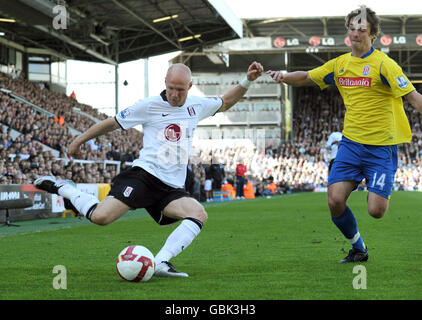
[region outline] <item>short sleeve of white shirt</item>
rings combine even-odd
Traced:
[[[148,120],[148,109],[149,103],[148,99],[143,99],[138,101],[133,105],[125,109],[118,113],[115,117],[116,120],[122,128],[122,129],[127,130],[133,127],[138,125],[143,124]]]
[[[199,121],[211,116],[215,115],[218,110],[220,109],[223,104],[223,102],[222,98],[216,97],[212,97],[214,98],[202,98],[201,102],[202,108],[200,108],[198,116],[199,120]]]

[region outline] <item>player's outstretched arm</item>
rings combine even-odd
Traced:
[[[70,156],[75,156],[79,154],[79,149],[81,145],[90,140],[97,137],[105,134],[116,129],[121,128],[117,122],[114,117],[102,121],[96,124],[80,135],[75,138],[68,148],[68,152]]]
[[[422,95],[418,92],[415,90],[409,93],[410,94],[405,95],[405,97],[408,103],[410,104],[422,114]]]
[[[223,112],[228,110],[234,105],[244,96],[252,82],[262,75],[263,71],[263,67],[260,63],[255,61],[249,66],[246,77],[234,88],[222,96],[223,104],[217,112]]]
[[[293,86],[303,86],[310,85],[314,84],[310,77],[308,72],[304,71],[297,71],[288,73],[284,73],[281,71],[274,71],[270,70],[266,72],[275,82],[282,83]]]

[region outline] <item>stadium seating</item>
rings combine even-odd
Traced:
[[[138,157],[142,142],[142,133],[134,129],[126,131],[118,130],[88,142],[81,148],[81,159],[69,159],[65,150],[75,135],[107,117],[88,105],[80,104],[76,100],[29,81],[11,77],[3,72],[0,76],[0,183],[5,184],[18,183],[30,183],[41,175],[55,175],[64,179],[71,179],[78,183],[110,183],[112,178]],[[209,157],[210,153],[225,166],[226,177],[235,176],[235,168],[239,158],[243,160],[248,169],[247,178],[252,185],[256,196],[261,195],[270,176],[277,186],[276,193],[300,191],[309,191],[326,187],[328,159],[325,144],[328,135],[334,131],[341,131],[345,112],[341,98],[336,90],[326,90],[322,92],[315,88],[307,87],[298,89],[297,99],[294,110],[292,140],[282,142],[278,136],[266,141],[265,150],[261,150],[251,143],[238,140],[223,139],[211,141],[205,137],[195,140],[192,161],[195,179],[201,186],[202,195],[205,176],[205,166],[209,165]],[[413,133],[412,143],[400,145],[399,168],[397,172],[395,190],[422,190],[422,135],[420,114],[405,102],[405,109],[409,119]],[[280,106],[267,106],[265,112],[270,113]],[[54,121],[59,114],[64,118],[64,124]],[[241,106],[232,111],[238,113],[244,112]],[[247,108],[254,108],[260,104],[255,103]],[[226,141],[222,145],[217,141]],[[204,200],[203,196],[198,198]]]

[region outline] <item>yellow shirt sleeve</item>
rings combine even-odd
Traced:
[[[313,82],[319,86],[321,90],[325,89],[326,88],[330,85],[335,85],[335,80],[334,71],[335,63],[336,59],[332,59],[321,66],[313,69],[308,72],[310,77]]]
[[[392,59],[387,59],[382,62],[380,69],[381,78],[384,78],[383,81],[387,81],[391,89],[394,98],[398,98],[403,96],[415,90],[414,86],[403,72],[401,67]]]

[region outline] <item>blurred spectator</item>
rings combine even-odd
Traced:
[[[211,161],[210,170],[211,175],[212,179],[212,189],[215,190],[221,190],[222,183],[224,176],[224,170],[220,162],[220,161],[219,157],[215,158]]]
[[[187,171],[185,183],[185,190],[191,195],[193,195],[194,191],[194,181],[195,177],[192,165],[192,164],[189,160],[187,167]]]
[[[243,164],[243,160],[239,158],[239,162],[236,167],[236,194],[238,199],[244,199],[244,189],[245,177],[247,170],[246,166]]]
[[[236,197],[236,190],[235,190],[233,185],[234,185],[233,179],[232,179],[228,178],[230,179],[225,180],[223,186],[222,184],[221,190],[223,193],[223,195],[224,199],[228,200],[231,199],[235,199]]]
[[[193,197],[198,201],[203,201],[201,198],[201,176],[199,172],[195,172],[194,174],[193,185]]]
[[[252,182],[247,179],[245,179],[244,191],[244,195],[245,199],[253,199],[255,198],[255,194],[254,187],[252,183]]]
[[[76,95],[74,91],[73,90],[69,97],[77,101]]]
[[[63,116],[63,113],[61,112],[59,112],[57,116],[55,118],[55,122],[59,124],[61,126],[63,126],[65,124],[65,120]]]
[[[213,196],[212,197],[213,188],[212,183],[213,179],[211,169],[211,164],[207,164],[204,166],[205,176],[204,181],[204,185],[205,197],[207,202],[211,201]]]
[[[267,184],[266,184],[264,189],[262,195],[267,196],[271,196],[276,194],[277,190],[277,188],[274,182],[274,180],[272,176],[271,175],[268,179],[268,180]]]

